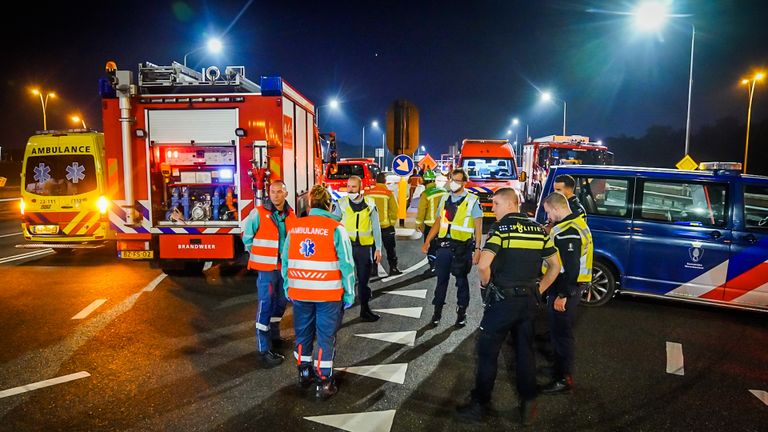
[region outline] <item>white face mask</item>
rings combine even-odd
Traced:
[[[452,192],[456,192],[461,189],[462,185],[461,184],[456,182],[457,181],[451,181],[449,185],[449,187]]]
[[[352,200],[356,200],[360,197],[360,193],[348,193],[348,197]]]

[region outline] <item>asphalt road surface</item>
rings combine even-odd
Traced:
[[[166,277],[144,262],[119,261],[109,249],[80,251],[71,255],[43,254],[2,262],[25,251],[12,248],[21,236],[0,236],[0,431],[115,431],[246,431],[339,430],[361,431],[520,430],[514,386],[514,354],[506,344],[500,356],[492,416],[482,425],[463,424],[452,416],[456,405],[464,400],[473,386],[475,336],[482,313],[474,271],[470,280],[474,290],[466,328],[454,328],[455,288],[450,284],[447,311],[437,329],[428,326],[435,279],[422,279],[423,257],[418,251],[421,240],[399,240],[400,268],[413,270],[398,278],[375,281],[372,308],[381,310],[382,319],[375,323],[361,323],[357,306],[347,311],[338,338],[335,362],[341,382],[340,392],[327,402],[316,401],[312,393],[298,390],[290,345],[282,349],[287,361],[274,369],[261,368],[254,344],[255,276],[241,269],[215,266],[196,277]],[[576,331],[577,345],[576,390],[569,396],[539,397],[539,420],[533,430],[626,430],[765,431],[768,424],[768,341],[766,315],[618,296],[602,308],[581,308]],[[282,337],[293,340],[290,306],[282,323]],[[0,235],[11,234],[18,222],[0,221]]]

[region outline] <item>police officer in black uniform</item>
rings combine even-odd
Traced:
[[[542,393],[547,394],[569,393],[573,386],[574,351],[575,347],[573,331],[573,325],[582,290],[579,281],[581,274],[591,274],[591,258],[592,248],[591,233],[585,221],[578,215],[572,213],[567,198],[555,191],[543,200],[543,207],[549,219],[555,223],[550,235],[559,253],[563,269],[547,292],[547,308],[551,341],[554,353],[554,364],[552,381],[542,389]]]
[[[533,323],[537,310],[539,296],[552,284],[560,271],[560,265],[556,249],[541,225],[520,214],[518,193],[512,188],[501,188],[495,193],[493,199],[493,210],[497,219],[490,229],[478,266],[478,271],[483,289],[484,315],[481,322],[477,348],[478,361],[475,386],[471,393],[469,402],[458,408],[458,417],[468,421],[482,421],[489,407],[497,371],[498,354],[505,337],[511,332],[515,335],[516,369],[517,388],[520,398],[521,422],[525,425],[532,424],[536,414],[535,398],[537,394],[535,374],[534,336]],[[537,285],[541,269],[542,258],[547,264],[547,270]]]
[[[572,214],[577,216],[586,217],[586,212],[575,193],[576,182],[572,176],[565,174],[555,177],[554,190],[564,195],[568,202]]]

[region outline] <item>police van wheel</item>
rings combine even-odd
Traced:
[[[614,295],[616,287],[616,277],[612,269],[607,265],[596,260],[593,264],[592,274],[593,272],[592,281],[582,296],[581,303],[586,306],[600,306],[608,302]]]

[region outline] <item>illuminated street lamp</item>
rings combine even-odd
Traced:
[[[682,17],[685,15],[676,15],[670,14],[666,2],[654,1],[648,1],[638,5],[631,14],[634,18],[635,27],[644,32],[658,32],[670,17]],[[685,155],[689,154],[690,132],[691,104],[693,76],[693,66],[695,39],[695,26],[691,22],[691,46],[689,75],[688,92],[688,99],[686,123],[685,150]]]
[[[190,51],[184,55],[183,63],[186,68],[187,64],[187,57],[191,54],[195,53],[203,49],[207,48],[210,53],[214,54],[218,53],[223,49],[223,45],[220,39],[216,38],[212,38],[207,41],[206,45],[196,48]]]
[[[365,145],[365,125],[363,125],[362,132],[362,146],[361,157],[363,158],[365,157],[364,153]],[[374,121],[370,124],[374,129],[378,129],[379,125],[378,126],[378,121]]]
[[[315,110],[316,121],[319,128],[320,123],[319,116],[320,108],[328,107],[332,110],[338,110],[340,106],[340,102],[335,98],[329,100],[328,103],[316,107]]]
[[[546,91],[541,94],[541,101],[548,102],[553,100],[557,100],[563,102],[563,129],[562,133],[565,137],[566,133],[566,128],[567,106],[566,101],[562,99],[555,98],[550,91]]]
[[[761,72],[757,72],[752,79],[743,79],[741,82],[742,85],[747,85],[749,94],[748,113],[746,128],[745,150],[744,157],[744,166],[743,171],[746,175],[747,171],[748,151],[751,117],[752,103],[755,89],[755,85],[757,81],[762,81],[765,76],[765,74]]]
[[[48,101],[48,98],[55,98],[56,94],[53,92],[47,92],[43,97],[43,91],[36,89],[32,89],[31,92],[34,95],[39,96],[41,102],[43,118],[43,129],[47,131],[47,120],[46,113]]]
[[[77,115],[74,115],[70,117],[71,121],[75,123],[81,123],[83,129],[87,129],[87,127],[84,118],[81,117]]]

